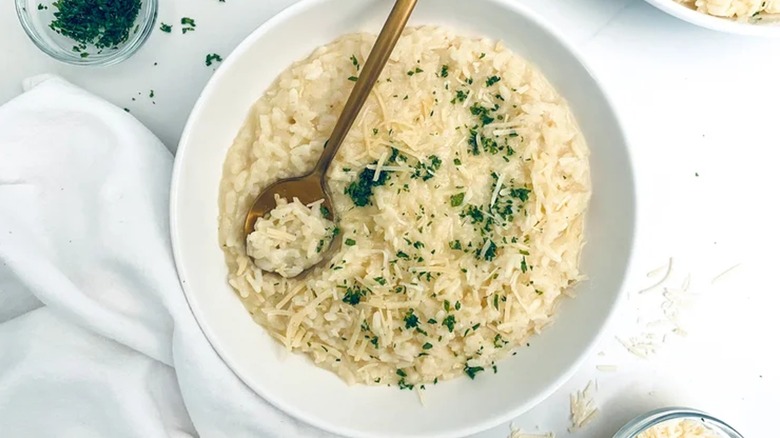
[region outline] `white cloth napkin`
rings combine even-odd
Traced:
[[[251,392],[221,361],[198,328],[180,289],[171,254],[168,229],[168,193],[173,158],[160,141],[128,113],[56,77],[36,77],[24,83],[28,91],[0,108],[0,437],[155,437],[199,435],[205,437],[289,437],[325,435],[288,417]]]

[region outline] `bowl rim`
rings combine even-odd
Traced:
[[[138,17],[142,19],[143,26],[122,45],[118,50],[111,52],[107,55],[96,55],[83,58],[75,56],[63,50],[57,50],[44,42],[37,27],[33,24],[28,6],[29,0],[15,0],[17,16],[22,27],[28,37],[38,49],[57,61],[78,66],[109,66],[117,64],[128,59],[140,49],[147,40],[155,27],[159,6],[158,0],[142,0]]]
[[[749,36],[755,36],[780,38],[780,24],[753,24],[710,15],[689,8],[675,0],[644,0],[649,4],[666,13],[694,25],[716,31],[726,33]]]
[[[509,421],[526,412],[549,397],[571,378],[595,349],[626,297],[625,290],[628,274],[633,268],[637,221],[636,217],[637,207],[634,165],[623,123],[610,94],[604,87],[582,55],[564,35],[530,7],[512,0],[486,0],[507,9],[532,21],[557,41],[594,81],[614,119],[616,135],[624,146],[629,178],[625,183],[629,186],[630,202],[627,209],[630,213],[627,259],[614,299],[604,318],[596,326],[596,334],[583,349],[581,354],[554,380],[534,397],[500,414],[488,417],[467,427],[425,435],[426,438],[465,436],[481,432]],[[203,312],[189,290],[190,285],[179,278],[187,303],[199,327],[216,353],[231,371],[252,391],[268,403],[294,419],[328,432],[354,437],[373,437],[374,435],[353,429],[341,428],[300,411],[296,407],[280,401],[272,395],[252,384],[252,379],[242,373],[219,342],[211,342],[220,338],[207,322]],[[177,275],[183,271],[181,246],[178,242],[179,227],[177,209],[185,157],[195,119],[190,116],[198,112],[205,104],[205,96],[209,95],[225,73],[224,68],[219,68],[201,92],[187,120],[175,156],[172,174],[169,205],[171,242]],[[225,59],[223,66],[233,57],[240,56],[257,40],[295,15],[319,4],[338,0],[301,0],[287,7],[260,25],[242,40]],[[408,437],[423,435],[404,435]]]
[[[728,424],[721,420],[703,411],[696,409],[684,407],[669,407],[656,409],[640,415],[632,419],[616,432],[613,438],[634,438],[639,434],[655,426],[665,422],[680,419],[686,419],[701,420],[710,425],[717,427],[719,431],[728,434],[728,438],[743,438],[741,434]]]

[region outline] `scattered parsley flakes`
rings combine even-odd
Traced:
[[[442,65],[440,75],[443,78],[447,78],[449,73],[448,70],[449,70],[449,66],[447,65]]]
[[[351,61],[353,66],[359,71],[360,69],[360,65],[355,55],[353,53],[350,58]]]
[[[349,78],[348,76],[348,80],[353,82],[357,82],[358,78],[359,77],[354,76],[350,76]]]
[[[501,81],[501,78],[497,76],[494,75],[489,77],[486,82],[486,86],[489,87],[495,84],[500,81]]]
[[[522,188],[514,188],[510,189],[510,196],[519,200],[522,202],[526,202],[528,199],[531,191],[530,189]]]
[[[213,63],[218,62],[222,62],[222,58],[219,54],[215,53],[210,53],[212,54],[207,54],[205,60],[205,65],[210,67]]]
[[[172,25],[167,24],[165,23],[161,23],[160,28],[161,31],[167,33],[171,33],[172,29]]]
[[[454,330],[454,326],[456,322],[454,315],[449,315],[443,319],[442,325],[447,327],[449,332],[452,333]]]
[[[458,193],[460,194],[452,195],[450,198],[450,204],[452,207],[456,207],[462,205],[463,201],[464,201],[465,193]]]
[[[348,238],[346,240],[345,238],[344,244],[348,246],[353,246],[357,243],[356,242],[354,239]]]
[[[423,350],[428,350],[432,348],[434,346],[428,342],[427,342],[421,346]]]
[[[421,73],[424,71],[418,67],[417,67],[413,70],[411,70],[407,72],[407,73],[408,76],[412,76],[416,74]]]
[[[195,20],[189,17],[182,17],[180,21],[181,25],[183,26],[182,29],[182,34],[185,34],[190,31],[194,31],[196,26],[195,21]]]
[[[419,323],[419,319],[418,318],[414,313],[412,309],[409,309],[404,317],[405,327],[406,328],[408,329],[417,327]]]
[[[473,380],[478,372],[480,372],[484,371],[484,368],[480,366],[472,367],[467,364],[464,367],[464,372],[467,376]]]
[[[462,90],[456,90],[456,95],[451,101],[452,104],[458,102],[462,103],[466,100],[469,94],[469,90],[464,91]]]
[[[346,289],[345,296],[341,299],[345,303],[355,306],[361,302],[362,298],[366,296],[368,291],[367,289],[364,289],[359,286],[352,286]]]
[[[381,170],[379,178],[376,182],[373,179],[375,171],[371,169],[364,168],[358,176],[358,179],[349,184],[345,189],[344,193],[350,197],[356,206],[361,207],[371,204],[371,197],[373,193],[373,188],[384,185],[387,181],[389,177],[389,173]]]

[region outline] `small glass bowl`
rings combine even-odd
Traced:
[[[130,32],[128,39],[117,47],[98,50],[93,47],[88,47],[89,56],[84,56],[79,52],[74,50],[75,42],[71,39],[57,33],[48,26],[54,19],[54,12],[58,9],[52,5],[55,0],[16,0],[16,10],[21,24],[28,36],[40,50],[59,61],[76,65],[106,66],[116,64],[127,59],[137,51],[147,39],[154,27],[158,6],[158,0],[141,0],[141,5],[135,21],[135,26]]]
[[[635,438],[641,433],[650,429],[655,426],[668,421],[677,420],[690,420],[698,422],[702,424],[706,427],[718,433],[724,438],[744,438],[739,433],[726,423],[708,414],[698,410],[680,407],[669,407],[648,412],[633,419],[619,430],[612,438]]]

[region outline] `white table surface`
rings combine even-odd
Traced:
[[[625,293],[635,298],[625,299],[598,348],[570,382],[536,408],[515,420],[515,424],[529,430],[555,431],[558,436],[608,438],[631,417],[659,406],[685,405],[702,409],[731,422],[747,438],[774,437],[775,411],[780,405],[780,354],[777,349],[780,332],[780,287],[775,275],[780,269],[780,244],[777,167],[780,162],[780,41],[725,35],[694,27],[657,11],[640,0],[524,0],[566,33],[602,81],[617,105],[629,137],[636,175],[639,205],[636,247]],[[295,0],[226,0],[162,0],[159,20],[172,24],[185,15],[196,19],[197,31],[185,35],[155,31],[140,52],[127,62],[108,68],[79,68],[57,63],[35,49],[18,24],[11,0],[0,4],[0,104],[19,94],[22,78],[44,72],[54,72],[122,107],[127,107],[173,150],[193,103],[213,71],[204,65],[205,54],[215,52],[225,55],[256,26]],[[635,292],[655,282],[645,274],[672,258],[675,265],[668,286],[680,285],[689,274],[694,302],[681,313],[687,336],[671,335],[650,360],[629,354],[615,339],[643,331],[636,319],[653,320],[659,316],[658,290],[639,295]],[[568,393],[584,386],[591,378],[598,381],[597,403],[601,411],[597,419],[580,432],[568,434]],[[508,433],[508,424],[477,435],[481,438],[504,438]],[[617,372],[605,372],[595,369],[600,364],[617,365]],[[734,265],[738,266],[713,282],[716,276]]]

